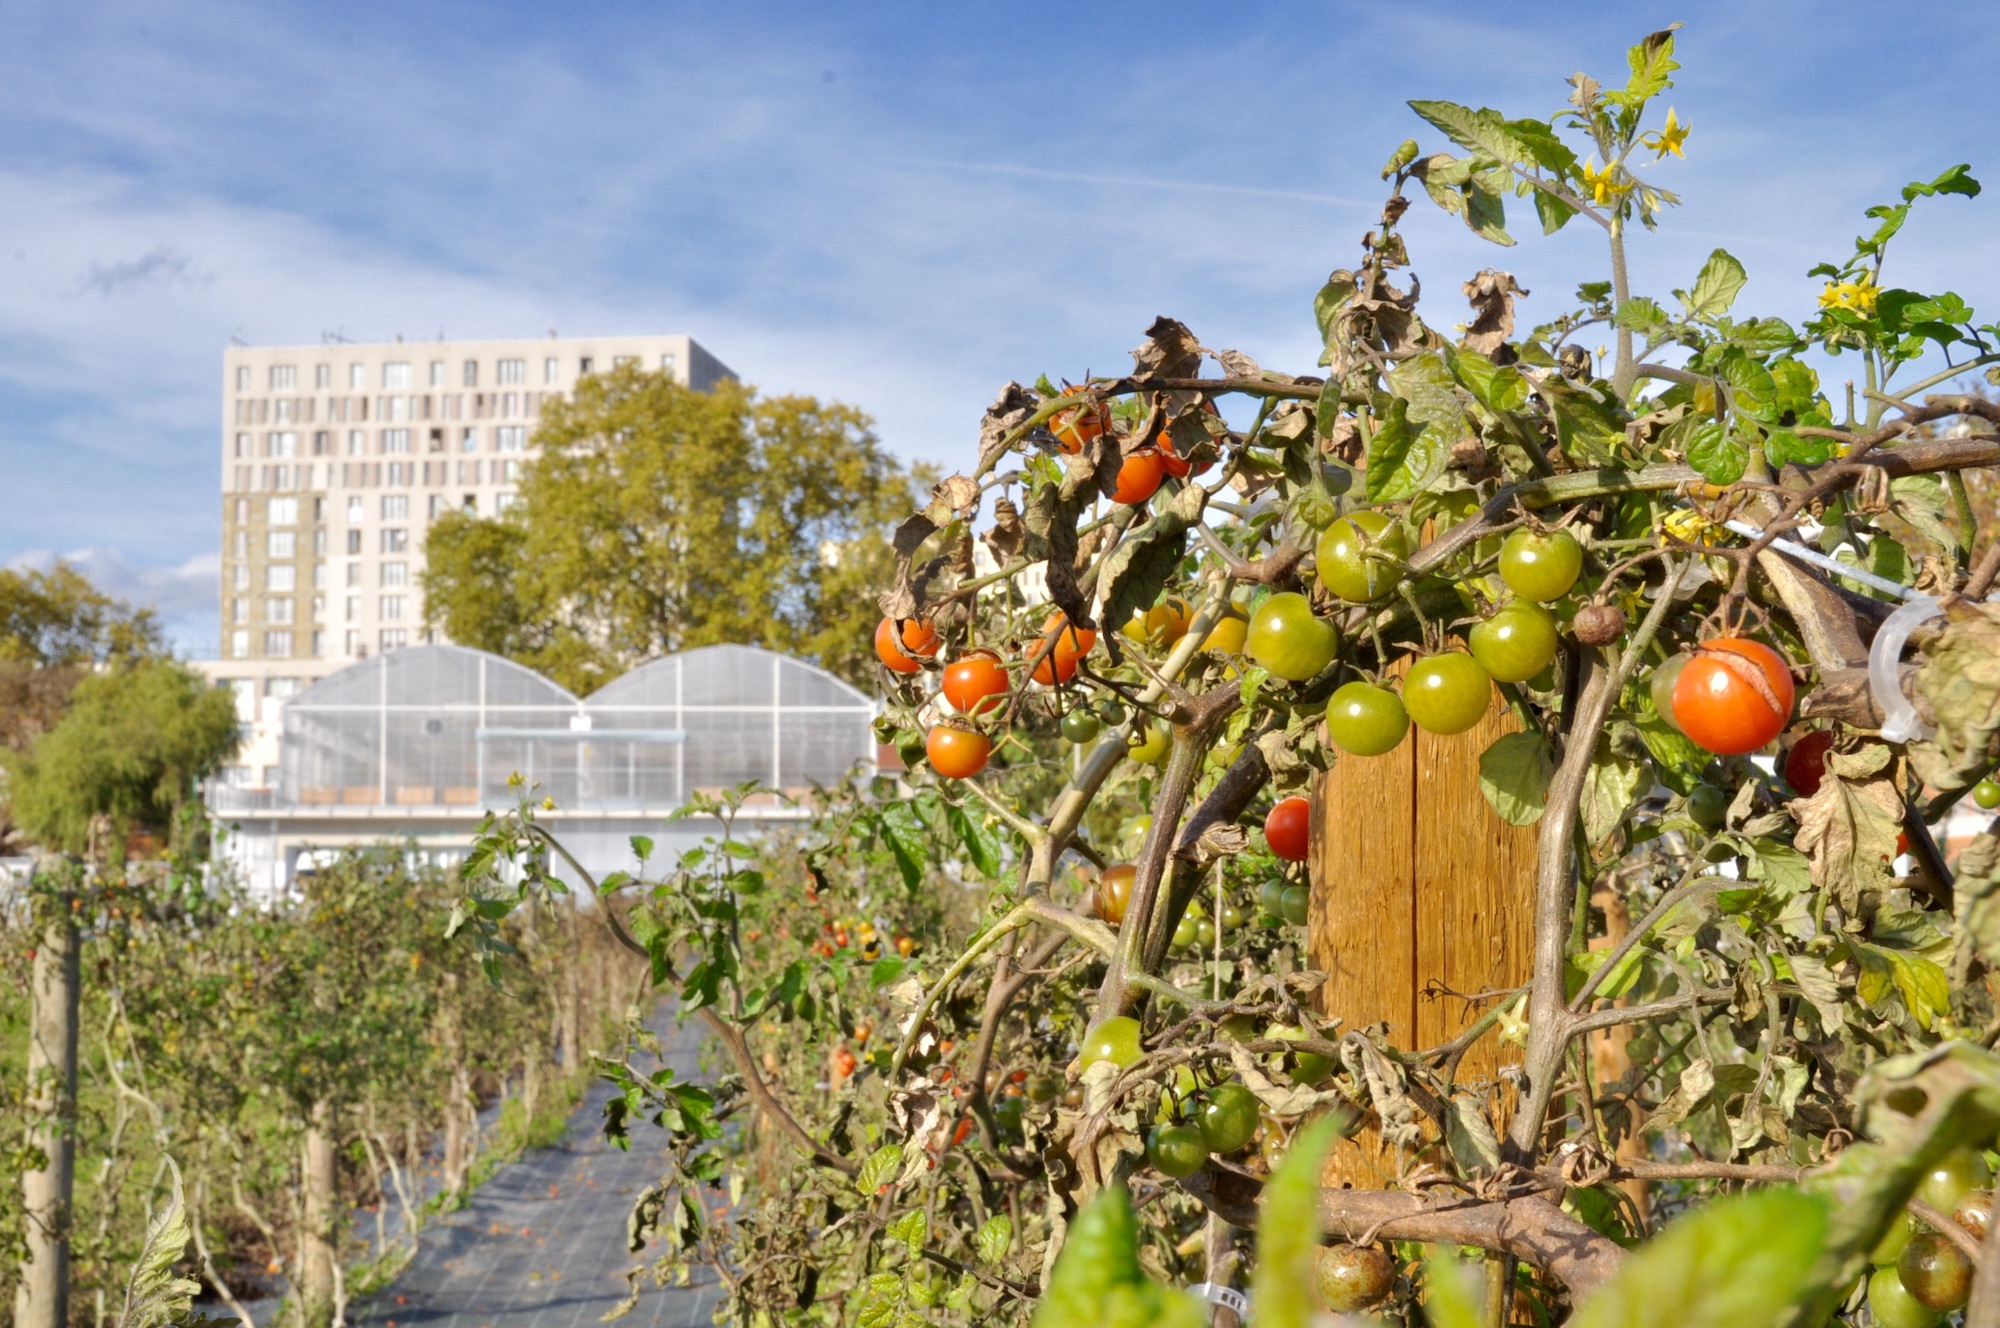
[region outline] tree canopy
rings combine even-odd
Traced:
[[[541,453],[524,467],[517,504],[498,516],[446,515],[429,532],[426,619],[456,641],[515,659],[585,693],[648,658],[706,644],[741,642],[799,654],[857,682],[867,676],[873,591],[889,566],[888,525],[908,508],[912,479],[875,439],[868,418],[853,407],[796,396],[765,398],[730,380],[705,393],[683,387],[669,375],[626,366],[581,382],[573,399],[549,407],[534,441]]]
[[[60,561],[47,570],[0,568],[0,748],[19,750],[58,721],[78,680],[88,667],[156,655],[164,649],[152,609],[134,606],[103,593],[77,568]]]

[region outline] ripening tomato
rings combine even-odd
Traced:
[[[1112,497],[1115,503],[1130,505],[1142,504],[1151,498],[1159,488],[1166,474],[1162,458],[1156,449],[1146,448],[1125,457],[1119,468],[1116,484]]]
[[[930,764],[943,777],[955,779],[971,778],[985,768],[991,752],[991,740],[977,731],[948,724],[933,726],[927,737],[926,752]]]
[[[913,674],[921,671],[922,665],[901,647],[894,622],[886,616],[877,627],[874,640],[875,649],[880,662],[893,672],[901,674]]]
[[[1252,659],[1277,677],[1296,682],[1314,678],[1330,664],[1340,648],[1339,632],[1332,624],[1316,617],[1306,597],[1293,591],[1270,595],[1253,616],[1247,634],[1247,650]]]
[[[1155,649],[1166,649],[1185,635],[1192,619],[1191,611],[1185,602],[1175,597],[1170,597],[1149,609],[1135,609],[1131,619],[1120,631],[1128,640]]]
[[[1049,633],[1061,627],[1050,650],[1039,658],[1032,673],[1033,680],[1046,686],[1069,682],[1076,674],[1080,661],[1094,646],[1096,632],[1091,629],[1068,626],[1063,615],[1059,612],[1046,619],[1040,636],[1045,639]],[[1039,641],[1030,651],[1039,648]]]
[[[1078,453],[1086,443],[1103,435],[1110,426],[1110,414],[1107,406],[1096,402],[1080,404],[1058,412],[1049,419],[1048,426],[1062,451],[1071,454]]]
[[[1541,533],[1523,528],[1512,532],[1502,544],[1499,566],[1501,578],[1514,593],[1535,601],[1547,602],[1559,599],[1571,589],[1581,573],[1584,552],[1574,536],[1563,530]]]
[[[1484,717],[1491,703],[1492,681],[1484,668],[1469,654],[1443,653],[1422,658],[1411,666],[1403,684],[1403,703],[1412,721],[1420,728],[1436,734],[1449,735],[1468,731]]]
[[[1352,1314],[1369,1309],[1386,1299],[1394,1289],[1396,1274],[1395,1263],[1379,1248],[1337,1244],[1323,1249],[1316,1264],[1316,1281],[1321,1300],[1327,1309],[1337,1314]]]
[[[1971,796],[1974,803],[1978,808],[1985,810],[1993,810],[2000,807],[2000,783],[1989,778],[1982,780],[1974,786]]]
[[[1098,881],[1095,892],[1096,909],[1099,918],[1112,927],[1121,925],[1127,911],[1136,874],[1136,866],[1132,864],[1115,864],[1104,869]]]
[[[977,715],[996,708],[999,700],[1007,695],[1010,685],[1008,675],[998,656],[989,651],[979,650],[962,655],[943,670],[942,690],[947,700],[962,714]]]
[[[1876,1270],[1868,1282],[1867,1301],[1872,1321],[1880,1328],[1933,1328],[1941,1322],[1943,1315],[1922,1305],[1904,1286],[1895,1267],[1883,1267]]]
[[[1706,641],[1684,667],[1675,685],[1672,703],[1675,720],[1687,737],[1706,749],[1724,756],[1754,752],[1777,737],[1791,717],[1796,691],[1787,663],[1772,648],[1752,639],[1725,637]]]
[[[1317,577],[1329,592],[1351,602],[1368,603],[1390,595],[1401,578],[1400,563],[1411,553],[1407,536],[1390,515],[1367,509],[1333,521],[1321,535],[1316,548]]]
[[[1148,724],[1141,730],[1127,735],[1127,756],[1139,764],[1156,765],[1167,758],[1172,749],[1172,739],[1166,729],[1157,724]]]
[[[1227,655],[1242,654],[1247,638],[1249,623],[1247,617],[1232,606],[1221,617],[1202,642],[1201,649]]]
[[[1834,734],[1829,730],[1816,730],[1802,736],[1792,745],[1784,764],[1784,778],[1801,796],[1810,797],[1816,794],[1824,778],[1827,754],[1834,743]]]
[[[1166,474],[1177,479],[1184,479],[1206,473],[1213,465],[1212,459],[1205,459],[1197,463],[1183,459],[1176,450],[1169,434],[1162,431],[1157,444],[1161,454],[1163,467]]]
[[[1402,701],[1392,690],[1357,679],[1344,684],[1336,690],[1329,702],[1325,720],[1328,736],[1344,751],[1354,755],[1373,756],[1388,752],[1400,744],[1408,730],[1410,721]]]
[[[1950,1313],[1963,1307],[1969,1298],[1974,1271],[1972,1263],[1954,1244],[1940,1233],[1927,1231],[1915,1236],[1899,1257],[1897,1268],[1898,1280],[1919,1304],[1935,1312]]]
[[[1304,861],[1308,855],[1310,807],[1307,797],[1291,796],[1278,800],[1267,815],[1264,828],[1267,844],[1275,855],[1287,861]]]
[[[1141,1028],[1137,1020],[1127,1016],[1117,1016],[1102,1021],[1087,1030],[1081,1044],[1079,1069],[1086,1069],[1097,1061],[1108,1060],[1121,1069],[1135,1062],[1142,1053]]]
[[[1680,726],[1673,713],[1672,699],[1674,690],[1683,669],[1691,657],[1685,651],[1671,656],[1653,669],[1648,684],[1649,694],[1656,712],[1665,722],[1678,731]]]

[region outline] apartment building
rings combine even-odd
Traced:
[[[629,363],[672,373],[685,385],[705,391],[733,373],[689,336],[572,337],[531,340],[346,343],[277,347],[231,346],[223,356],[221,435],[223,543],[220,658],[201,663],[208,676],[233,688],[250,737],[230,780],[242,786],[268,785],[276,774],[276,713],[286,698],[353,660],[433,639],[424,632],[421,578],[428,525],[449,510],[495,515],[512,503],[542,409],[574,390],[577,379]]]

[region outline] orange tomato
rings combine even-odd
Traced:
[[[947,725],[939,725],[932,728],[927,737],[926,752],[929,762],[940,775],[954,779],[970,778],[985,768],[990,755],[992,743],[985,735],[970,729]]]
[[[1113,495],[1113,502],[1128,505],[1136,505],[1148,501],[1159,488],[1166,473],[1162,456],[1156,449],[1148,448],[1134,453],[1125,458],[1120,467]]]
[[[1672,703],[1675,721],[1689,738],[1711,752],[1731,756],[1755,751],[1775,739],[1790,719],[1796,695],[1791,673],[1783,658],[1768,646],[1752,639],[1727,637],[1706,641],[1683,668],[1674,688]]]
[[[1094,646],[1097,634],[1092,629],[1067,626],[1065,617],[1059,612],[1045,621],[1041,634],[1044,638],[1059,627],[1063,627],[1050,650],[1037,661],[1031,677],[1044,685],[1067,683],[1075,676],[1080,661]]]
[[[1095,893],[1098,917],[1113,927],[1121,925],[1127,911],[1136,874],[1136,866],[1132,864],[1116,864],[1106,868],[1098,880]]]
[[[899,632],[894,621],[886,616],[876,630],[874,644],[878,658],[886,668],[900,674],[913,674],[921,670],[922,665],[917,656],[927,657],[935,652],[938,642],[937,634],[929,622],[917,619],[905,620]]]
[[[943,674],[941,691],[961,714],[976,715],[997,708],[999,699],[1007,695],[1010,685],[1008,674],[997,656],[989,651],[980,650],[967,653],[945,667]]]
[[[1062,451],[1069,454],[1079,453],[1086,443],[1103,435],[1110,426],[1109,409],[1101,403],[1087,403],[1060,411],[1050,418],[1048,426]]]

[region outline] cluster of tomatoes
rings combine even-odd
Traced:
[[[811,948],[823,958],[832,958],[840,951],[855,947],[861,960],[871,962],[885,957],[888,949],[892,948],[898,956],[908,959],[920,949],[919,943],[907,934],[899,933],[886,943],[873,923],[863,918],[829,920],[822,925],[820,938]]]
[[[1208,460],[1193,460],[1179,454],[1169,433],[1162,432],[1155,444],[1135,450],[1122,458],[1112,498],[1115,503],[1133,505],[1148,502],[1168,477],[1184,479],[1205,473],[1213,463]],[[1063,453],[1074,454],[1112,429],[1110,408],[1101,402],[1087,402],[1054,414],[1047,425]],[[1209,413],[1215,413],[1214,404],[1204,401],[1201,406]]]
[[[1966,1306],[1974,1273],[1973,1263],[1951,1239],[1909,1216],[1898,1217],[1870,1255],[1875,1269],[1867,1283],[1867,1299],[1875,1323],[1882,1328],[1936,1328],[1948,1314]],[[1992,1171],[1984,1154],[1962,1149],[1946,1156],[1926,1173],[1915,1194],[1972,1235],[1975,1241],[1983,1241],[1993,1213]]]

